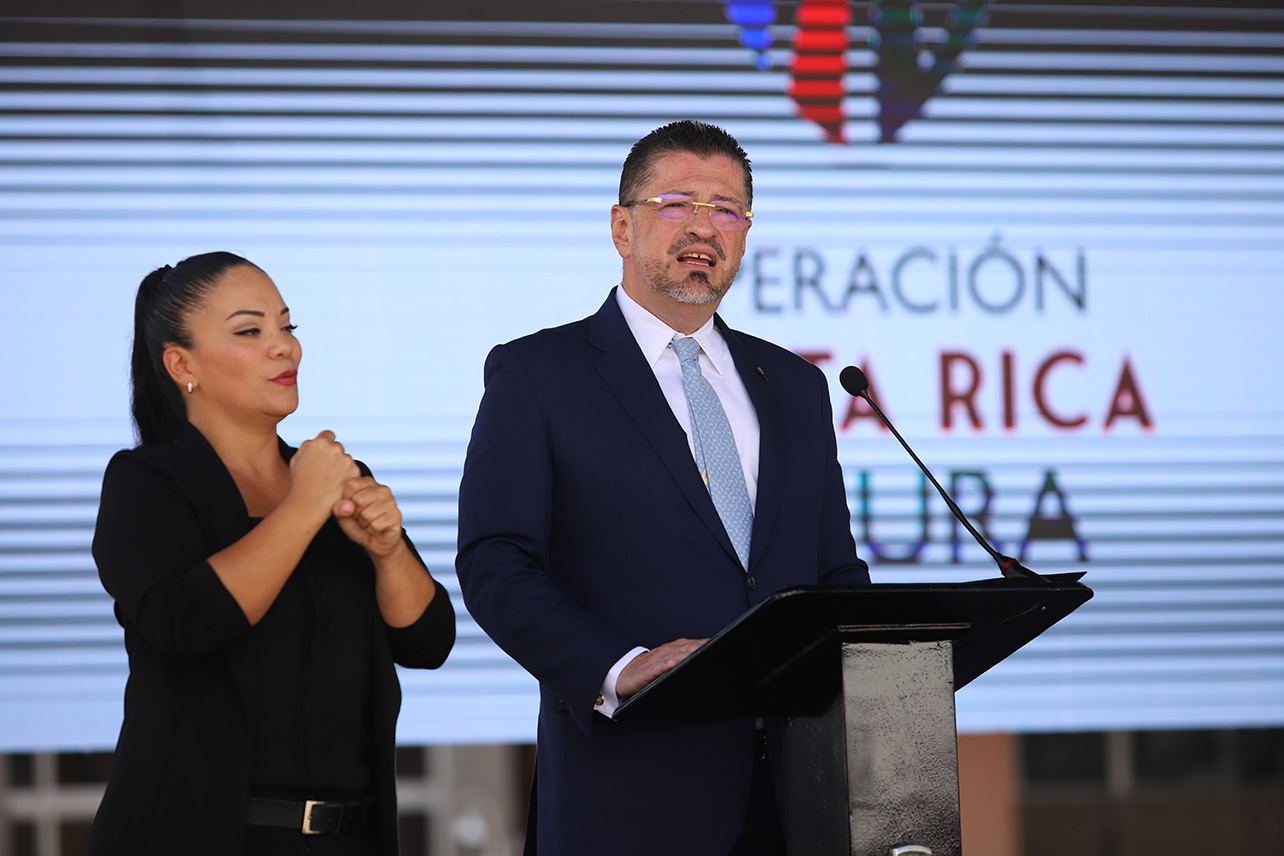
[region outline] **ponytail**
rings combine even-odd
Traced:
[[[180,390],[163,363],[163,350],[172,345],[192,347],[188,319],[223,273],[233,267],[253,264],[241,257],[228,252],[215,252],[188,257],[173,267],[166,265],[148,274],[140,284],[135,301],[134,330],[131,358],[132,414],[139,441],[145,444],[168,443],[182,431],[187,421],[186,405]]]

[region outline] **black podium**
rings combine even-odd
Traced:
[[[1093,596],[1078,580],[1083,574],[1067,574],[1030,580],[1008,578],[956,584],[885,584],[857,587],[797,587],[778,591],[740,617],[684,662],[621,705],[614,716],[619,720],[761,716],[780,728],[785,796],[784,820],[789,856],[958,856],[961,852],[954,692],[1029,642]]]

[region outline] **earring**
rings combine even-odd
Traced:
[[[193,383],[190,381],[188,381],[187,386],[187,391],[190,395],[193,391]]]

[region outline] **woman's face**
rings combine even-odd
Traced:
[[[166,360],[188,406],[189,421],[197,423],[209,417],[245,424],[264,421],[274,424],[298,408],[296,375],[302,348],[293,334],[289,311],[272,280],[258,268],[241,265],[225,271],[209,291],[203,304],[192,312],[187,322],[192,348],[167,348]],[[171,365],[170,352],[178,352],[182,358],[174,361],[186,374]],[[193,382],[193,393],[187,393],[187,380]]]

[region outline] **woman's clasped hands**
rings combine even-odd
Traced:
[[[356,463],[344,450],[332,431],[322,431],[317,437],[303,442],[290,462],[292,477],[291,493],[306,497],[335,518],[346,535],[376,559],[389,557],[402,546],[402,516],[392,491],[369,476],[362,476]]]

